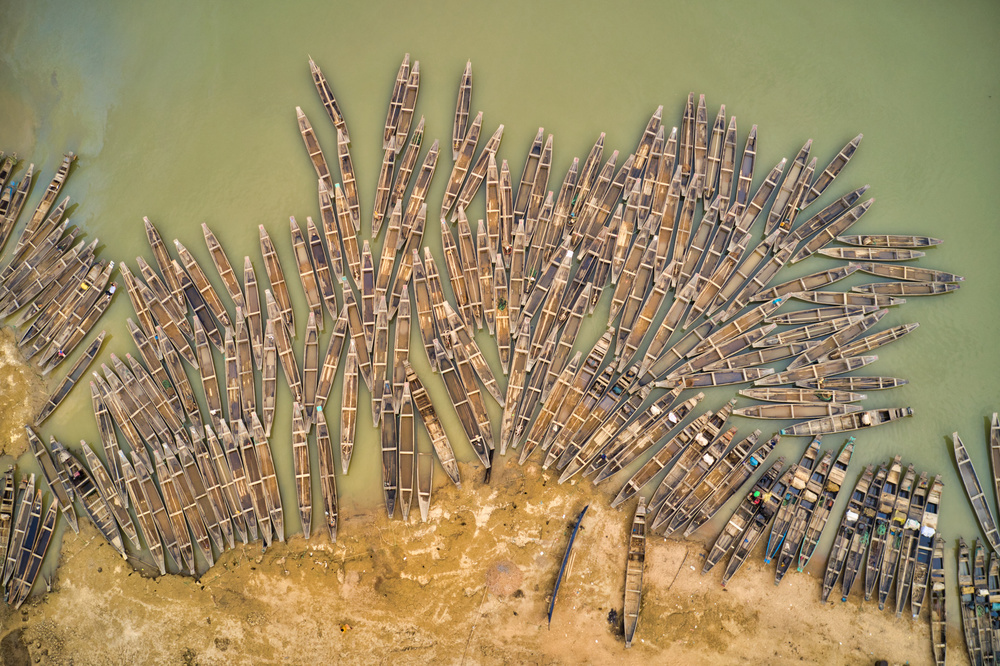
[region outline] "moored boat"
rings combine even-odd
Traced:
[[[873,465],[868,465],[853,490],[835,536],[828,558],[823,578],[821,601],[826,603],[843,570],[849,551],[849,546],[853,538],[865,503],[869,488],[874,478],[874,469]]]
[[[965,446],[957,432],[952,435],[957,466],[965,489],[977,519],[990,546],[995,553],[1000,549],[1000,533],[987,501],[981,485]]]
[[[876,409],[837,416],[827,417],[798,423],[781,430],[782,435],[810,435],[844,432],[883,425],[899,419],[913,415],[913,410],[909,407],[895,408]]]

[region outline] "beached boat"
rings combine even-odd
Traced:
[[[958,577],[960,600],[959,599],[966,647],[971,664],[978,665],[984,663],[982,649],[980,645],[976,622],[975,588],[970,563],[969,549],[964,539],[960,537],[959,542],[958,569]]]
[[[819,458],[820,438],[814,438],[804,452],[797,466],[796,471],[790,480],[781,499],[780,507],[776,511],[774,522],[769,535],[764,553],[764,563],[768,564],[774,558],[778,556],[785,541],[787,533],[804,491],[812,479]],[[829,468],[830,460],[826,460],[824,475]],[[821,488],[822,478],[819,482]]]
[[[967,494],[977,519],[990,546],[996,552],[1000,547],[1000,534],[986,499],[984,492],[967,451],[957,432],[952,435],[957,466]]]
[[[944,540],[940,534],[935,534],[933,541],[933,552],[930,569],[931,593],[931,606],[930,617],[933,652],[937,666],[944,666],[946,662],[947,642],[946,602],[947,598],[944,567]]]
[[[2,490],[0,488],[0,574],[2,574],[3,564],[6,559],[11,538],[14,519],[14,512],[16,487],[14,481],[14,467],[12,463],[4,474]]]
[[[705,560],[701,573],[704,575],[723,559],[740,539],[747,528],[754,520],[758,512],[763,506],[770,492],[777,482],[784,464],[784,459],[782,456],[770,466],[744,498],[719,535]],[[791,478],[792,470],[788,470],[782,478]]]
[[[439,341],[435,338],[434,345],[436,361],[447,391],[465,434],[476,454],[486,467],[490,467],[491,461],[490,449],[480,429],[480,421],[467,393],[461,378],[456,369],[453,361],[447,357],[445,350]]]
[[[297,401],[293,403],[292,422],[292,439],[293,463],[299,513],[304,537],[308,539],[311,535],[312,493],[308,439],[308,432],[301,405]]]
[[[119,449],[116,453],[114,459],[117,465],[121,469],[130,503],[135,512],[143,539],[156,565],[162,575],[166,573],[164,554],[164,543],[158,530],[157,523],[152,504],[146,500],[142,487],[132,465],[125,456],[124,452]],[[162,510],[162,506],[158,507]]]
[[[889,525],[900,488],[900,476],[902,472],[900,458],[897,454],[890,466],[881,489],[872,522],[869,545],[864,574],[864,591],[865,601],[870,600],[873,591],[878,581],[882,563],[887,547]]]
[[[910,597],[911,613],[914,619],[918,617],[924,602],[929,583],[933,585],[933,559],[937,557],[934,550],[940,537],[937,530],[943,484],[941,480],[941,475],[936,475],[927,497],[924,512],[919,531],[919,538],[916,544],[916,553]],[[932,616],[934,611],[933,606],[934,595],[932,590]],[[897,601],[897,611],[900,605]]]
[[[858,270],[867,274],[899,280],[919,282],[959,282],[964,281],[964,277],[952,273],[931,269],[905,265],[859,262],[854,265],[858,266]]]
[[[916,565],[916,559],[920,534],[921,522],[925,512],[930,485],[928,474],[924,471],[920,476],[915,489],[911,497],[909,507],[902,530],[902,537],[899,550],[898,571],[896,579],[895,609],[897,618],[902,615],[903,606],[910,597]]]
[[[566,572],[574,542],[585,515],[589,506],[588,504],[581,512],[574,525],[562,562],[559,572],[557,576],[549,604],[547,614],[549,627],[550,626],[559,587]]]
[[[631,647],[635,632],[641,607],[642,585],[644,568],[646,537],[646,509],[644,499],[640,496],[633,520],[631,532],[629,538],[623,613],[625,642],[626,649]]]
[[[868,428],[886,424],[899,419],[913,415],[913,410],[909,407],[895,408],[876,409],[817,419],[798,423],[781,430],[782,435],[810,435],[836,433]]]
[[[82,506],[94,524],[114,549],[125,558],[125,550],[112,513],[99,493],[93,478],[72,454],[67,451],[56,439],[50,437],[50,445],[53,450],[53,454],[58,463],[65,473],[74,491],[75,498],[80,500]]]
[[[913,486],[916,473],[911,463],[899,486],[894,506],[887,525],[887,533],[884,538],[883,554],[879,564],[878,583],[878,599],[880,610],[884,609],[885,603],[895,578],[901,552],[903,531],[913,495]],[[876,551],[877,540],[872,546],[873,553]]]
[[[261,472],[265,494],[265,502],[270,513],[271,526],[279,541],[284,541],[284,520],[280,494],[273,460],[264,429],[256,413],[250,412],[250,421],[252,440]]]
[[[52,537],[59,512],[58,500],[53,500],[41,521],[41,525],[23,570],[18,573],[7,592],[9,603],[17,610],[26,600],[41,568]]]
[[[402,520],[407,521],[415,490],[416,489],[423,516],[423,502],[419,497],[422,488],[420,484],[418,464],[419,453],[417,449],[416,436],[416,430],[411,395],[408,383],[404,383],[403,389],[402,400],[395,410],[398,417],[398,473],[399,501]],[[387,390],[390,386],[390,382],[386,382]]]
[[[12,515],[11,535],[7,548],[6,558],[3,562],[0,586],[5,586],[15,572],[18,557],[25,538],[27,524],[36,493],[35,484],[35,476],[33,473],[27,476],[22,476],[19,493],[20,500],[16,502],[16,510]]]
[[[336,481],[335,463],[329,431],[325,418],[319,418],[316,422],[316,438],[319,462],[319,472],[324,510],[324,520],[332,542],[336,542],[338,526],[338,499]]]
[[[392,92],[390,96],[390,102],[385,123],[382,150],[388,149],[390,141],[395,137],[396,129],[402,109],[403,100],[410,71],[410,53],[405,53],[402,62],[396,76]]]
[[[856,485],[851,495],[835,536],[824,573],[821,597],[822,602],[826,603],[843,570],[849,554],[849,549],[859,523],[868,496],[868,492],[874,478],[874,469],[873,465],[868,465]],[[803,562],[800,570],[805,567]]]
[[[410,386],[414,405],[421,418],[433,446],[439,462],[447,475],[457,487],[461,487],[459,470],[453,450],[441,423],[427,393],[419,379],[408,362],[405,363],[407,382]]]
[[[127,503],[121,499],[117,488],[113,482],[110,475],[96,454],[86,442],[81,440],[81,446],[87,466],[91,473],[100,497],[111,512],[123,536],[127,539],[128,545],[137,551],[141,549],[136,526],[129,513]]]
[[[179,499],[183,514],[195,538],[193,544],[206,560],[211,568],[214,564],[214,555],[212,549],[212,545],[206,523],[200,513],[190,479],[168,443],[164,443],[162,461],[158,461],[157,466],[159,471],[161,463],[165,464],[164,472],[169,473],[172,478],[175,490]],[[160,451],[154,451],[154,457],[160,455]],[[160,475],[161,486],[164,477]],[[197,564],[192,560],[192,568]]]
[[[32,428],[25,428],[29,445],[45,479],[59,502],[65,517],[71,528],[77,533],[79,532],[78,522],[73,506],[75,498],[75,487],[71,482],[68,472],[62,465],[58,465]]]
[[[418,443],[416,458],[416,491],[417,499],[421,514],[421,520],[426,523],[429,516],[431,496],[433,484],[434,457],[432,453],[421,450]]]
[[[519,464],[523,465],[530,455],[542,442],[556,413],[569,390],[578,369],[583,352],[576,352],[574,356],[559,375],[555,384],[547,396],[542,398],[542,409],[531,425],[525,437],[520,425],[515,428],[513,434],[515,439],[512,443],[512,447],[516,448],[518,442],[517,439],[523,437],[524,443],[519,459]]]

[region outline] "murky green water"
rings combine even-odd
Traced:
[[[835,11],[804,3],[735,4],[727,3],[435,3],[433,8],[407,3],[102,3],[39,2],[0,9],[0,150],[15,151],[42,168],[36,198],[67,149],[80,157],[64,192],[80,203],[72,218],[92,237],[101,237],[103,257],[134,262],[135,254],[150,258],[140,218],[150,216],[168,242],[177,237],[208,265],[199,225],[209,222],[235,265],[248,254],[263,277],[255,225],[269,227],[288,273],[293,271],[286,217],[318,217],[314,174],[297,130],[294,108],[302,105],[331,157],[336,138],[310,81],[308,54],[325,69],[349,123],[364,220],[370,219],[384,117],[395,72],[404,51],[422,63],[418,113],[426,116],[425,145],[440,137],[444,150],[430,198],[431,219],[425,239],[443,266],[435,215],[451,165],[447,154],[458,78],[468,57],[474,66],[473,110],[483,109],[485,136],[501,122],[507,127],[500,152],[517,176],[538,125],[556,136],[551,188],[556,188],[573,156],[584,157],[600,131],[607,132],[606,149],[630,152],[651,112],[662,103],[667,127],[678,123],[689,90],[707,94],[710,121],[721,102],[738,118],[741,147],[751,124],[760,126],[756,186],[771,165],[810,138],[822,166],[858,131],[866,134],[860,150],[824,201],[868,182],[877,201],[859,231],[924,234],[946,239],[918,264],[966,275],[959,293],[931,299],[914,298],[885,317],[883,326],[918,320],[922,326],[904,341],[879,351],[877,374],[907,377],[909,386],[870,396],[872,406],[911,405],[914,419],[860,435],[853,470],[896,454],[946,479],[943,532],[950,542],[977,529],[953,466],[948,435],[958,429],[985,479],[988,470],[984,418],[1000,407],[1000,355],[996,343],[1000,266],[995,257],[996,222],[990,198],[1000,177],[996,30],[1000,11],[995,3],[837,3]],[[374,509],[380,503],[378,438],[367,417],[367,393],[362,389],[357,452],[340,494],[356,508]],[[98,440],[85,382],[43,429],[65,441]],[[291,479],[289,393],[279,381],[279,411],[273,441],[287,508],[295,506]],[[111,333],[103,355],[134,351],[123,322],[132,308],[122,293],[100,324]],[[474,458],[449,408],[441,410],[461,459]],[[609,295],[586,325],[583,344],[591,344],[603,330]],[[781,280],[832,266],[834,261],[817,257],[780,273]],[[445,400],[441,385],[415,351],[436,403]],[[288,277],[296,307],[306,306],[294,274]],[[789,439],[780,450],[797,457],[805,440]],[[712,392],[705,404],[720,405],[735,389]],[[478,339],[492,362],[497,356],[486,333]],[[469,218],[483,215],[481,194]],[[297,529],[293,511],[287,511],[289,530]],[[339,404],[339,382],[330,403]],[[743,421],[744,432],[759,424]]]

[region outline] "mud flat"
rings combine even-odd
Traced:
[[[652,539],[648,546],[643,606],[633,648],[626,652],[620,630],[627,534],[632,512],[607,509],[607,498],[593,495],[591,484],[560,487],[540,476],[536,465],[497,468],[492,487],[471,483],[460,493],[450,486],[436,489],[430,522],[404,524],[367,511],[348,516],[334,545],[317,532],[309,542],[297,536],[262,553],[256,544],[227,551],[200,580],[173,575],[153,578],[132,570],[85,520],[79,536],[66,534],[50,594],[37,594],[18,612],[0,609],[0,653],[5,663],[103,664],[420,663],[662,663],[666,664],[723,663],[810,663],[869,664],[878,658],[914,665],[932,663],[927,621],[898,620],[859,602],[819,604],[819,561],[812,562],[813,575],[789,575],[779,588],[757,558],[724,590],[715,575],[700,576],[705,549],[701,542]],[[546,606],[572,523],[586,502],[592,504],[576,542],[574,559],[560,591],[551,629],[546,627]],[[957,630],[950,649],[960,650]],[[463,477],[471,479],[476,470],[464,469]]]

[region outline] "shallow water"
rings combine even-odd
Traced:
[[[556,189],[573,156],[584,157],[599,132],[606,131],[605,151],[630,152],[654,108],[663,103],[665,126],[678,125],[688,91],[707,94],[710,122],[721,102],[739,119],[740,148],[752,123],[760,126],[756,187],[772,164],[794,154],[808,137],[822,166],[858,131],[866,134],[859,151],[823,201],[868,182],[877,202],[857,232],[925,234],[946,240],[917,264],[961,273],[967,279],[958,293],[931,299],[914,298],[885,317],[883,326],[919,320],[921,327],[906,340],[881,350],[872,373],[907,377],[909,386],[869,396],[872,406],[912,405],[916,417],[860,436],[852,471],[900,453],[919,468],[943,475],[946,485],[941,531],[950,542],[978,531],[953,465],[949,434],[958,429],[986,482],[988,466],[984,418],[1000,407],[1000,352],[995,344],[1000,273],[991,244],[996,222],[987,199],[1000,175],[996,68],[1000,48],[994,38],[1000,10],[994,3],[908,4],[839,3],[837,12],[793,2],[767,4],[692,3],[639,3],[625,7],[590,1],[568,5],[435,3],[433,11],[374,3],[214,3],[158,4],[37,2],[0,11],[0,150],[15,151],[42,169],[31,200],[36,200],[65,150],[80,156],[64,192],[80,203],[72,220],[103,243],[102,257],[133,263],[135,254],[150,258],[140,218],[150,216],[167,242],[176,237],[208,265],[199,224],[209,223],[235,266],[248,254],[264,281],[255,225],[268,226],[287,273],[293,272],[286,217],[318,217],[314,175],[296,128],[294,106],[306,110],[331,161],[336,138],[310,81],[307,54],[325,69],[349,125],[367,235],[388,95],[403,51],[422,62],[418,113],[426,116],[425,146],[438,137],[444,150],[431,191],[426,241],[443,267],[435,216],[451,164],[448,154],[457,81],[468,58],[474,62],[473,110],[483,109],[485,137],[501,122],[507,127],[499,155],[509,160],[515,181],[538,125],[556,136],[551,188]],[[356,451],[349,477],[339,479],[342,497],[356,509],[380,506],[378,438],[367,417],[367,391],[362,390]],[[98,440],[85,382],[42,430],[64,441]],[[279,380],[279,411],[272,440],[286,507],[295,507],[291,478],[289,392]],[[101,358],[134,350],[123,322],[133,311],[122,293],[99,324],[111,334]],[[587,322],[580,346],[589,346],[603,332],[609,296]],[[461,459],[474,458],[449,407],[440,411]],[[818,257],[781,272],[779,281],[836,264]],[[418,352],[413,353],[437,405],[447,398]],[[779,451],[796,458],[806,440],[789,437]],[[712,392],[703,407],[716,406],[735,393],[735,387]],[[295,276],[287,275],[298,312],[306,308]],[[741,420],[742,433],[759,426],[768,433],[779,424]],[[485,332],[477,338],[492,362],[497,357]],[[299,529],[293,509],[285,512],[288,532]],[[469,218],[484,215],[481,194]],[[305,316],[299,315],[297,344],[301,344]],[[339,381],[329,403],[339,405]]]

